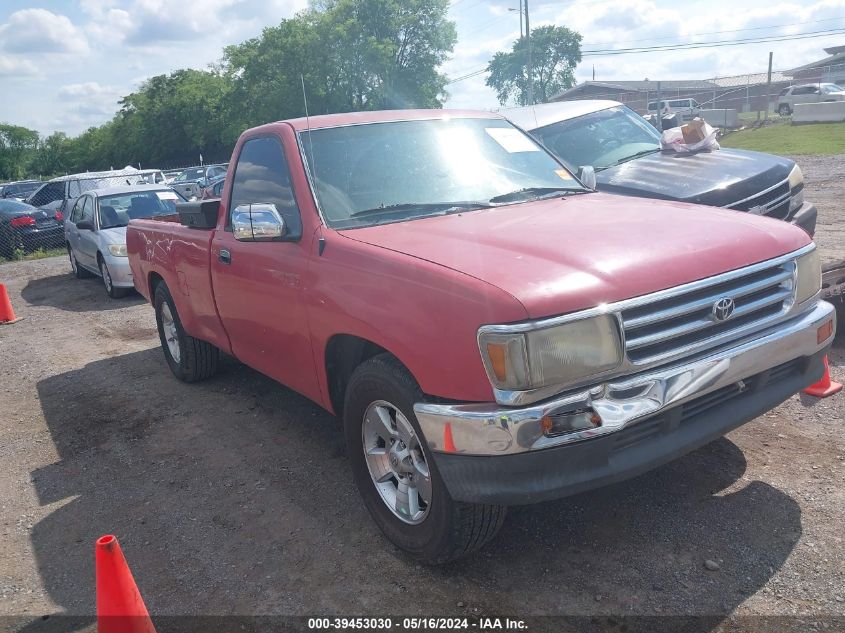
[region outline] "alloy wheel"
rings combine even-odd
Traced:
[[[174,362],[178,364],[180,361],[181,355],[178,338],[178,332],[176,326],[175,320],[171,311],[169,304],[165,302],[161,307],[161,317],[162,327],[169,352]]]

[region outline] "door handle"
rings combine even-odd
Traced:
[[[231,265],[231,256],[230,252],[226,249],[221,249],[219,255],[219,261],[224,264]]]

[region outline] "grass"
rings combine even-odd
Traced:
[[[10,261],[34,260],[57,256],[64,255],[66,252],[65,248],[59,247],[60,248],[48,249],[39,248],[34,251],[26,253],[19,249],[16,249],[13,253],[11,259],[6,259],[0,256],[0,264]]]
[[[820,123],[816,124],[792,125],[772,125],[755,129],[748,129],[731,133],[719,139],[720,146],[726,147],[753,150],[779,155],[829,155],[845,153],[845,123]]]

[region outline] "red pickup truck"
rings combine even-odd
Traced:
[[[490,541],[502,523],[507,506],[557,498],[634,476],[704,445],[770,409],[822,376],[824,355],[835,333],[834,310],[819,298],[820,270],[817,249],[804,231],[786,223],[732,211],[598,193],[587,189],[555,158],[503,118],[490,113],[455,111],[399,111],[331,115],[277,122],[245,131],[234,150],[221,199],[179,205],[179,216],[130,222],[126,244],[137,289],[153,303],[165,358],[176,377],[191,383],[214,373],[220,350],[312,399],[343,419],[350,467],[373,519],[393,543],[422,560],[440,562],[460,556]]]

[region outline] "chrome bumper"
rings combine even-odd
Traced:
[[[428,444],[435,451],[447,450],[469,455],[500,455],[521,453],[589,439],[618,431],[634,420],[646,417],[732,384],[741,384],[744,379],[794,359],[812,355],[829,346],[835,334],[835,309],[822,300],[811,309],[795,318],[758,333],[752,338],[690,361],[679,363],[558,397],[530,407],[511,408],[493,404],[442,404],[416,403],[413,409]],[[540,422],[545,416],[570,412],[592,407],[601,419],[601,426],[556,437],[545,437]],[[819,343],[817,329],[828,321],[833,321],[833,334]]]

